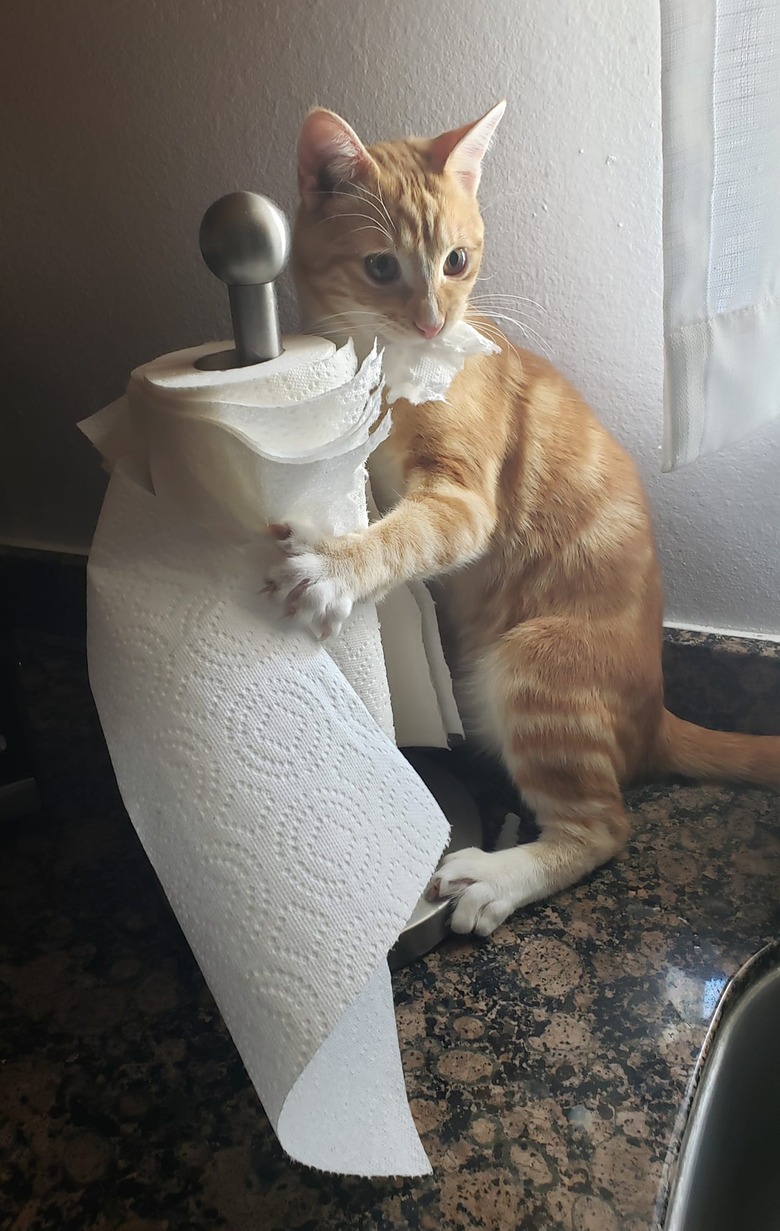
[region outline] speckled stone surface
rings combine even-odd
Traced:
[[[697,1055],[724,984],[748,957],[778,934],[780,890],[780,800],[768,792],[743,788],[658,783],[629,793],[635,829],[626,855],[582,884],[509,920],[489,941],[450,940],[431,956],[394,975],[398,1024],[411,1105],[435,1172],[423,1180],[370,1182],[317,1174],[288,1163],[275,1141],[229,1037],[118,800],[77,646],[30,636],[22,639],[24,678],[46,812],[0,827],[0,1225],[13,1231],[283,1231],[429,1231],[647,1231],[652,1226],[664,1165]],[[725,656],[719,643],[681,637],[666,650],[674,709],[715,725],[780,731],[778,647],[737,646]]]

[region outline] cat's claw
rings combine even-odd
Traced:
[[[508,877],[501,875],[499,852],[484,852],[478,848],[468,848],[448,855],[433,878],[426,895],[430,901],[449,899],[453,902],[451,929],[457,933],[475,933],[481,936],[488,936],[512,913],[516,905],[509,893]]]
[[[322,641],[338,634],[353,608],[354,600],[341,579],[334,573],[327,556],[321,549],[324,536],[317,534],[313,527],[291,522],[270,524],[268,530],[285,558],[267,571],[263,590],[280,606],[285,617],[296,618],[310,627],[317,638]]]

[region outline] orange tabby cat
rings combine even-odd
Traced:
[[[472,849],[448,856],[429,892],[455,900],[452,927],[487,935],[515,909],[571,884],[620,851],[629,829],[620,786],[641,775],[660,771],[780,785],[780,738],[709,732],[677,718],[664,709],[661,661],[662,590],[647,503],[634,464],[565,379],[547,362],[510,344],[468,306],[483,249],[483,225],[477,201],[481,162],[505,107],[500,104],[475,123],[431,140],[411,139],[365,147],[346,122],[319,108],[305,120],[299,143],[300,207],[294,237],[294,273],[307,328],[369,349],[371,343],[418,337],[420,344],[466,319],[499,340],[500,353],[470,358],[451,386],[446,403],[395,404],[391,436],[373,456],[398,501],[384,517],[362,532],[323,538],[300,526],[272,526],[285,557],[268,582],[288,613],[303,615],[321,637],[336,633],[356,601],[376,597],[411,578],[443,578],[443,605],[456,637],[457,675],[470,686],[467,722],[472,733],[500,755],[541,828],[537,842],[494,854]]]

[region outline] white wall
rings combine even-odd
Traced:
[[[342,111],[367,140],[458,125],[506,93],[511,103],[483,182],[488,224],[490,290],[528,295],[548,309],[541,331],[557,358],[635,455],[650,486],[666,576],[669,618],[679,622],[779,633],[779,430],[671,476],[660,476],[658,463],[662,398],[658,21],[655,0],[479,0],[284,0],[80,0],[77,5],[27,0],[7,7],[1,34],[0,216],[3,224],[3,389],[7,395],[0,462],[0,540],[84,548],[90,540],[103,484],[96,459],[72,425],[120,393],[131,367],[167,350],[226,334],[225,294],[200,261],[196,238],[201,213],[214,197],[240,186],[264,191],[292,210],[294,198],[293,146],[301,116],[315,100]]]

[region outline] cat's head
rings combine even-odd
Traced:
[[[306,329],[340,340],[353,336],[360,351],[366,352],[376,335],[381,341],[418,339],[421,343],[461,320],[482,259],[483,225],[477,200],[481,163],[506,106],[501,102],[475,122],[427,141],[415,138],[365,146],[345,120],[325,109],[313,109],[304,122],[298,145],[298,171],[301,200],[293,244],[293,272]]]

